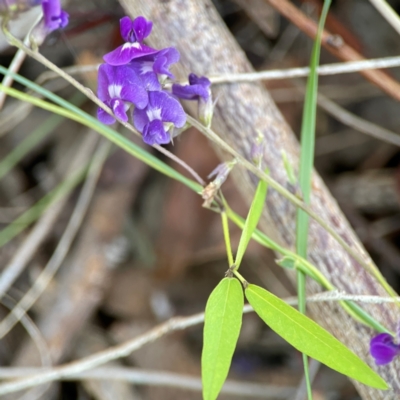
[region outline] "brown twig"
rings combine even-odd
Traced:
[[[265,0],[270,4],[278,11],[295,25],[302,31],[312,38],[315,38],[317,31],[317,23],[307,16],[287,0]],[[344,42],[343,39],[331,33],[325,29],[322,35],[322,39],[321,44],[331,53],[340,59],[347,61],[357,61],[362,60],[365,58],[351,47]],[[384,72],[379,70],[365,70],[360,72],[363,76],[393,98],[400,101],[400,84]]]

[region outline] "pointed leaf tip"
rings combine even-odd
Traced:
[[[246,298],[259,316],[268,326],[298,350],[339,372],[368,386],[384,390],[388,389],[387,383],[363,361],[332,335],[312,320],[301,313],[274,295],[262,288],[255,285],[250,285],[245,290]]]

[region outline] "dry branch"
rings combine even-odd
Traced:
[[[120,0],[129,16],[143,15],[155,22],[150,44],[159,47],[176,46],[181,54],[181,69],[174,71],[180,80],[190,71],[207,75],[250,72],[252,68],[242,51],[227,29],[210,1],[189,2],[182,0],[159,1],[153,0]],[[249,160],[251,146],[257,136],[256,129],[260,130],[265,138],[264,160],[270,169],[273,178],[290,190],[280,152],[285,151],[293,165],[297,167],[299,147],[294,135],[263,86],[257,83],[247,84],[223,84],[214,89],[214,95],[218,100],[214,117],[213,128],[222,138]],[[322,229],[315,222],[311,222],[309,241],[309,258],[337,287],[350,293],[383,295],[383,291],[371,276],[363,269]],[[368,356],[368,344],[372,332],[353,321],[336,306],[316,305],[312,304],[309,308],[316,320],[323,325],[358,354],[372,364],[372,360]],[[293,249],[295,226],[295,208],[272,189],[268,194],[267,207],[262,222],[262,229],[283,245]],[[313,190],[312,207],[323,219],[336,228],[344,240],[353,248],[363,253],[367,261],[368,256],[334,200],[317,174],[313,178]],[[397,310],[393,304],[376,308],[364,306],[373,316],[391,329],[395,328],[397,321]],[[257,181],[255,176],[238,167],[234,177],[245,198],[249,201]],[[396,363],[380,371],[397,393],[400,393],[400,383],[397,371],[400,366]],[[393,399],[393,392],[381,392],[356,384],[363,399]],[[318,285],[311,283],[307,286],[310,293],[318,291]]]

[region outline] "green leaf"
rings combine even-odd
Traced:
[[[244,225],[237,252],[235,261],[235,265],[238,270],[239,267],[251,237],[255,231],[263,209],[267,192],[267,185],[265,181],[261,180],[258,184],[254,198]]]
[[[380,389],[389,389],[384,380],[377,374],[363,361],[332,335],[309,318],[299,312],[274,295],[260,287],[253,285],[249,285],[245,292],[247,299],[261,319],[273,330],[298,350],[319,361],[333,369],[349,377],[369,386]]]
[[[228,374],[232,358],[234,352],[241,328],[244,299],[242,287],[238,280],[234,278],[224,278],[213,291],[208,299],[205,312],[204,341],[202,355],[202,368],[203,400],[212,400],[216,399],[224,383]]]

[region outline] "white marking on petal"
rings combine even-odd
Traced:
[[[142,75],[149,72],[153,72],[153,66],[154,62],[150,61],[143,61],[145,62],[141,62],[140,70],[140,74]]]
[[[120,85],[112,84],[108,86],[108,92],[111,99],[118,98],[120,98],[122,87],[122,85]]]
[[[149,119],[149,121],[157,120],[161,120],[161,108],[154,108],[146,111],[146,113]]]
[[[138,42],[132,43],[129,42],[125,43],[122,47],[122,51],[123,51],[127,49],[133,48],[140,49],[141,47],[140,43]]]

